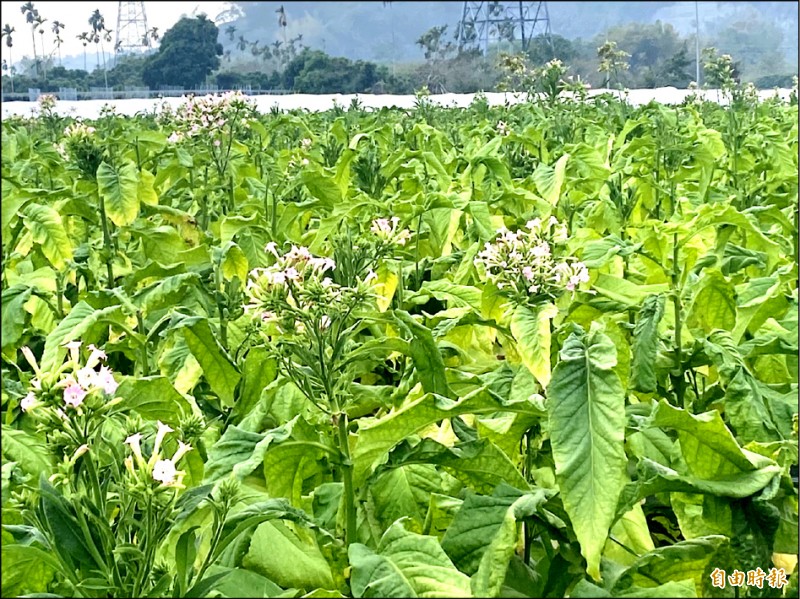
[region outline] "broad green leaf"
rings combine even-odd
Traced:
[[[241,479],[247,476],[260,466],[271,443],[285,441],[290,437],[295,419],[284,425],[263,434],[246,431],[236,426],[228,426],[221,438],[209,449],[205,472],[205,483],[215,482],[231,473]]]
[[[305,535],[301,537],[296,534],[287,526],[280,522],[271,521],[260,524],[255,531],[250,542],[249,549],[242,563],[245,568],[256,572],[285,588],[298,588],[310,591],[317,588],[334,588],[330,566],[314,542]]]
[[[706,270],[698,285],[698,289],[687,314],[687,326],[700,326],[707,334],[711,333],[714,329],[733,330],[736,323],[736,310],[735,291],[733,286],[718,270]]]
[[[30,232],[33,242],[39,245],[45,257],[56,270],[61,270],[73,256],[73,249],[59,213],[53,207],[37,204],[29,204],[22,211],[24,225]]]
[[[278,372],[277,362],[274,358],[270,358],[266,349],[261,347],[254,347],[247,353],[242,370],[242,382],[239,397],[234,408],[234,415],[236,423],[243,417],[248,414],[259,401],[265,388],[276,379]]]
[[[139,196],[139,177],[135,164],[127,162],[117,167],[112,166],[103,161],[98,168],[97,175],[98,192],[103,200],[107,217],[117,226],[124,226],[132,224],[138,215],[140,203]]]
[[[47,336],[40,366],[43,373],[55,372],[60,366],[67,351],[63,344],[76,340],[82,340],[85,346],[89,343],[94,341],[89,334],[95,326],[115,316],[122,306],[117,305],[98,310],[94,309],[88,304],[82,301],[77,303],[51,333]]]
[[[455,284],[446,279],[441,279],[434,281],[427,281],[423,283],[419,293],[421,295],[429,294],[438,300],[443,302],[447,302],[449,308],[469,306],[479,313],[481,308],[481,291],[477,288],[472,286]]]
[[[359,428],[352,454],[354,465],[354,479],[359,485],[369,473],[388,453],[390,449],[408,437],[433,423],[463,414],[495,412],[504,409],[502,402],[485,389],[481,388],[456,401],[434,394],[426,394],[420,398],[406,403],[399,409],[379,418],[363,418],[359,420]]]
[[[220,398],[223,404],[228,407],[234,407],[234,392],[241,376],[223,348],[219,344],[206,319],[200,319],[183,328],[187,345],[203,369],[205,377],[212,389]]]
[[[553,167],[548,166],[543,163],[539,164],[533,174],[533,179],[540,195],[551,204],[556,206],[560,197],[565,178],[566,165],[570,157],[570,154],[564,154],[557,161]]]
[[[548,404],[550,419],[550,434],[557,480],[565,508],[570,517],[583,554],[587,561],[587,572],[596,580],[600,579],[600,556],[613,520],[618,499],[625,481],[627,460],[623,447],[625,423],[624,392],[621,382],[613,369],[616,364],[616,349],[609,338],[594,328],[590,333],[571,333],[561,351],[561,362],[556,366],[548,391]]]
[[[646,299],[638,314],[633,336],[633,343],[631,349],[633,357],[631,368],[630,385],[633,389],[646,393],[651,393],[656,391],[657,382],[656,378],[655,367],[659,342],[658,331],[658,326],[664,312],[664,298],[660,295],[652,295]]]
[[[221,265],[223,276],[225,280],[229,281],[237,277],[243,286],[247,280],[249,269],[248,260],[239,246],[235,244],[229,244],[225,249]]]
[[[6,459],[16,462],[20,468],[37,478],[41,473],[50,474],[53,466],[51,457],[45,445],[38,439],[27,432],[2,425],[2,432],[3,439],[2,452]]]
[[[472,575],[472,591],[475,597],[497,597],[504,580],[509,563],[518,543],[518,522],[539,513],[544,503],[555,492],[538,488],[528,492],[522,492],[503,484],[490,496],[468,494],[462,506],[442,539],[442,547],[461,570]],[[539,518],[546,521],[544,514],[539,514]]]
[[[403,442],[391,452],[387,467],[414,463],[423,464],[436,464],[444,467],[455,477],[471,488],[482,493],[490,493],[498,484],[506,483],[526,489],[528,485],[524,478],[507,456],[488,439],[473,440],[464,442],[448,447],[431,438],[426,438],[413,447],[407,441]]]
[[[411,356],[420,381],[425,391],[445,396],[453,396],[446,379],[443,359],[429,329],[416,321],[406,312],[397,310],[394,314],[398,322],[408,330],[413,337],[410,347]]]
[[[154,188],[155,176],[149,171],[143,168],[138,174],[138,199],[141,204],[152,205],[158,205],[158,195]]]
[[[2,581],[3,595],[9,597],[28,596],[32,593],[43,593],[47,590],[56,570],[52,556],[45,551],[36,547],[4,543],[2,545]]]
[[[410,518],[421,530],[425,520],[432,493],[441,492],[441,476],[433,465],[419,464],[407,464],[383,472],[375,478],[374,482],[369,486],[370,492],[376,507],[376,514],[385,529],[401,518]]]
[[[352,569],[351,587],[354,597],[410,598],[415,597],[470,597],[470,582],[468,577],[457,570],[434,537],[415,534],[404,529],[402,523],[396,522],[385,532],[376,551],[359,543],[350,544],[348,552]]]
[[[597,279],[592,286],[598,293],[625,306],[630,307],[640,306],[649,295],[654,294],[667,292],[669,289],[667,284],[638,285],[626,279],[600,273]]]
[[[580,580],[570,593],[570,597],[591,599],[606,598],[662,598],[666,599],[677,598],[693,598],[698,597],[693,580],[672,581],[652,587],[631,586],[621,591],[616,591],[613,595],[606,590],[585,580]]]
[[[182,418],[188,416],[192,413],[192,408],[189,402],[175,388],[166,376],[151,376],[149,377],[125,377],[117,390],[116,395],[123,398],[126,406],[135,411],[144,418],[154,420],[160,420],[172,425],[178,425]]]
[[[671,428],[677,431],[680,447],[688,474],[699,479],[721,481],[746,473],[761,469],[774,469],[776,474],[781,469],[771,460],[741,448],[730,431],[725,425],[717,411],[713,411],[695,415],[670,405],[665,400],[661,400],[652,417],[651,426]]]
[[[390,306],[399,282],[399,278],[396,272],[386,264],[381,264],[376,272],[377,278],[373,284],[373,286],[376,296],[376,302],[380,312],[385,312]]]
[[[704,597],[711,596],[710,573],[718,560],[717,553],[729,540],[722,536],[707,536],[705,537],[679,542],[673,545],[658,548],[644,555],[622,573],[615,584],[611,594],[616,594],[617,589],[623,591],[633,585],[646,588],[654,588],[671,581],[678,582],[691,579],[694,583],[697,596]]]
[[[768,399],[761,394],[761,383],[757,380],[744,369],[740,369],[727,386],[725,397],[725,412],[726,418],[734,430],[738,440],[743,444],[753,441],[766,442],[783,440],[783,437],[773,420],[773,416],[767,404]]]
[[[24,307],[25,304],[31,296],[33,290],[29,287],[19,286],[14,286],[2,289],[2,349],[10,348],[14,347],[21,338],[25,329],[27,317]]]
[[[632,509],[622,516],[612,527],[604,549],[604,557],[621,564],[631,565],[636,557],[630,553],[631,549],[635,554],[640,555],[655,549],[650,533],[646,517],[640,505],[635,505]]]
[[[558,313],[558,308],[551,303],[533,308],[521,305],[516,308],[512,316],[510,327],[512,334],[517,342],[520,355],[524,364],[544,389],[550,382],[551,374],[550,355],[551,321]]]
[[[302,497],[307,486],[306,481],[315,477],[320,478],[327,470],[324,458],[334,459],[338,457],[334,450],[316,441],[294,440],[288,440],[278,443],[273,442],[264,455],[263,469],[268,493],[273,497],[284,497],[289,499],[292,505],[300,507]]]
[[[222,573],[227,574],[213,585],[213,589],[221,593],[224,597],[233,598],[247,598],[260,599],[264,597],[276,597],[284,591],[271,580],[255,572],[239,568],[225,568],[221,566],[211,566],[207,571],[207,578]]]

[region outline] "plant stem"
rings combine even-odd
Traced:
[[[147,335],[145,330],[142,312],[140,310],[136,312],[137,324],[140,334],[145,338],[141,346],[141,356],[142,376],[146,377],[149,373],[149,364],[147,348]]]
[[[684,375],[682,361],[681,339],[682,325],[682,315],[679,284],[678,260],[679,254],[678,237],[676,232],[673,236],[673,244],[672,295],[675,317],[675,352],[678,374],[675,380],[675,389],[678,406],[683,405],[684,409],[689,409],[685,402]]]
[[[343,411],[338,414],[338,439],[339,449],[343,458],[342,466],[345,519],[346,523],[345,528],[345,545],[348,546],[356,541],[356,513],[354,499],[353,476],[352,478],[353,470],[350,453],[347,428],[347,414]]]
[[[107,288],[110,289],[114,287],[113,260],[113,252],[110,234],[105,211],[104,199],[101,194],[98,194],[102,229],[103,233],[104,245],[106,252],[106,262],[108,282],[107,283]]]

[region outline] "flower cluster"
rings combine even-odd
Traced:
[[[315,326],[322,330],[327,329],[338,316],[349,312],[368,297],[367,289],[345,287],[334,282],[328,275],[337,267],[331,258],[313,256],[306,247],[292,246],[289,251],[281,255],[273,241],[264,248],[275,257],[275,263],[268,267],[252,269],[245,290],[249,301],[244,310],[255,316],[263,323],[273,322],[278,324],[280,330],[284,332],[294,331],[302,334],[308,324]]]
[[[377,236],[380,240],[389,245],[397,245],[404,246],[411,237],[411,233],[409,229],[398,230],[399,221],[399,217],[394,216],[389,219],[385,218],[379,218],[372,221],[370,231]]]
[[[511,131],[507,124],[503,121],[498,121],[496,128],[497,133],[501,136],[505,136],[510,135]]]
[[[81,341],[73,341],[65,344],[70,353],[70,359],[56,376],[56,380],[42,380],[42,375],[34,355],[28,347],[22,347],[23,355],[33,368],[37,376],[31,382],[32,389],[21,401],[20,406],[23,412],[30,412],[47,402],[44,397],[60,397],[61,401],[56,411],[60,417],[67,418],[66,410],[79,410],[90,394],[98,395],[113,396],[119,386],[110,368],[103,364],[107,357],[104,351],[89,344],[90,355],[83,366],[80,362]]]
[[[158,420],[156,434],[150,458],[147,460],[143,457],[141,443],[144,436],[139,432],[129,436],[123,442],[131,447],[132,455],[125,458],[125,468],[135,477],[137,470],[164,486],[182,488],[182,480],[187,472],[177,469],[177,463],[186,453],[192,450],[191,446],[178,440],[178,448],[170,459],[161,456],[161,446],[167,434],[175,431],[170,426]]]
[[[230,132],[233,125],[239,124],[248,129],[250,121],[255,119],[255,104],[240,91],[235,91],[215,96],[210,94],[201,98],[189,96],[185,102],[178,107],[174,114],[162,112],[162,120],[168,119],[175,128],[167,140],[171,143],[177,143],[186,139],[198,138],[209,139],[215,147],[221,146],[223,137]]]
[[[79,121],[76,122],[68,126],[64,129],[64,136],[67,138],[88,138],[95,134],[96,130],[94,127],[86,125]]]
[[[38,107],[41,115],[46,116],[51,116],[56,106],[57,98],[55,95],[49,94],[43,94],[38,97]]]
[[[574,292],[580,284],[590,281],[588,271],[584,264],[571,257],[559,259],[553,254],[556,247],[567,240],[567,228],[552,216],[545,224],[538,217],[527,223],[525,229],[510,231],[504,228],[500,230],[494,243],[487,242],[483,251],[475,258],[474,263],[483,269],[488,280],[494,283],[503,294],[518,303],[535,303],[558,297],[565,291]]]

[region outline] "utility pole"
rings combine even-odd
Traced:
[[[148,47],[146,38],[148,33],[144,2],[121,2],[118,3],[118,16],[115,48],[119,53],[144,50]]]
[[[699,87],[701,85],[700,76],[700,52],[699,29],[699,14],[698,1],[696,0],[695,3],[696,29],[696,44],[695,42],[696,50],[696,82]]]
[[[544,34],[549,45],[552,49],[552,42],[548,9],[545,1],[534,2],[464,1],[462,11],[462,16],[458,31],[458,47],[460,52],[468,47],[481,47],[484,55],[488,54],[490,42],[502,38],[503,27],[511,26],[510,37],[516,40],[519,34],[522,50],[526,51],[531,40],[538,33]],[[517,35],[517,25],[519,30]]]

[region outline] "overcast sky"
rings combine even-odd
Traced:
[[[104,1],[97,2],[75,1],[34,1],[34,7],[45,20],[44,48],[47,55],[55,49],[55,37],[51,30],[52,22],[57,20],[65,25],[60,35],[63,40],[61,51],[62,56],[83,54],[83,46],[76,36],[91,29],[88,20],[95,9],[99,9],[105,20],[106,28],[113,30],[111,48],[106,43],[106,53],[113,49],[117,28],[118,2]],[[170,2],[144,2],[148,28],[157,27],[161,35],[183,16],[204,11],[212,20],[226,8],[227,2],[168,1]],[[24,56],[33,57],[31,29],[20,9],[24,1],[0,1],[0,17],[2,26],[9,24],[17,30],[12,34],[13,46],[11,50],[14,63]],[[9,50],[4,39],[2,45],[2,58],[9,59]],[[41,37],[37,30],[36,35],[37,52],[41,52]],[[87,49],[90,54],[93,50],[93,43]],[[52,55],[57,58],[57,51]]]

